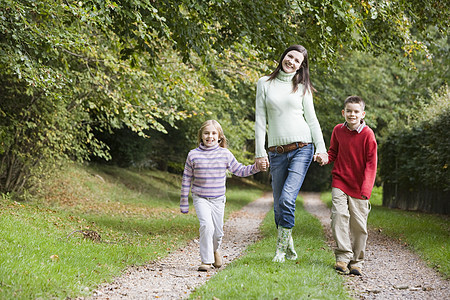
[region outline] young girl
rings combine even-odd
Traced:
[[[201,264],[197,271],[208,271],[212,269],[212,266],[218,268],[222,266],[222,257],[219,251],[223,235],[223,225],[224,211],[226,199],[225,194],[226,171],[227,169],[237,176],[244,177],[257,173],[256,164],[245,166],[238,162],[230,151],[226,149],[227,145],[227,141],[220,124],[214,120],[209,120],[203,123],[198,133],[198,141],[199,147],[190,151],[186,160],[182,181],[180,205],[180,209],[182,213],[189,213],[188,195],[191,190],[194,205],[200,225],[200,248]]]

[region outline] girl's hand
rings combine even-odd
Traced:
[[[260,158],[256,158],[255,161],[257,169],[261,171],[267,171],[267,170],[269,166],[269,161],[267,157],[258,157]]]
[[[256,167],[258,171],[265,171],[266,169],[266,162],[264,161],[262,163],[261,161],[259,168],[257,163],[256,166]]]

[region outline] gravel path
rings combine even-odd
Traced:
[[[191,241],[185,248],[177,250],[163,259],[144,266],[131,267],[120,277],[115,279],[113,283],[101,286],[93,294],[95,295],[90,299],[179,299],[186,298],[197,287],[203,284],[232,261],[242,255],[247,246],[255,242],[260,238],[259,231],[260,224],[266,214],[272,207],[272,194],[267,192],[264,196],[247,205],[241,210],[232,214],[224,225],[224,237],[221,249],[225,264],[218,270],[207,272],[198,272],[197,269],[200,263],[198,240]]]
[[[241,256],[246,247],[259,239],[259,226],[266,214],[272,207],[272,195],[269,193],[246,206],[240,211],[234,213],[226,222],[224,226],[225,234],[221,252],[224,256],[224,265],[221,269],[208,272],[198,272],[197,268],[200,262],[198,241],[194,240],[184,248],[172,253],[162,260],[154,262],[144,266],[131,267],[112,283],[101,286],[95,291],[90,299],[180,299],[187,298],[194,289],[203,284],[233,260]],[[427,266],[419,257],[397,242],[384,236],[378,232],[370,230],[363,276],[346,275],[346,286],[355,299],[450,299],[450,281],[444,279],[435,271]],[[330,211],[320,199],[318,193],[302,193],[305,209],[318,218],[322,224],[331,248],[333,243],[330,226]]]
[[[400,244],[396,241],[385,236],[377,231],[369,230],[369,235],[366,252],[366,259],[363,271],[363,276],[346,276],[348,288],[357,299],[450,299],[450,281],[443,279],[436,271],[429,267],[416,255]],[[302,193],[305,209],[318,218],[321,222],[325,230],[330,248],[334,243],[332,237],[330,225],[330,209],[319,199],[319,194],[313,193]]]

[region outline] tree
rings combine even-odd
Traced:
[[[107,148],[94,137],[93,130],[106,130],[126,126],[144,137],[143,129],[152,128],[163,131],[164,129],[158,121],[163,120],[172,124],[176,120],[189,115],[190,111],[202,97],[200,93],[192,93],[195,79],[180,77],[181,72],[169,72],[160,66],[150,67],[150,56],[123,59],[123,52],[125,48],[118,37],[111,29],[107,16],[82,7],[82,1],[73,3],[46,1],[2,1],[0,30],[2,37],[0,47],[1,84],[0,129],[1,142],[0,147],[0,190],[6,192],[19,192],[23,190],[35,170],[42,167],[42,162],[54,162],[63,157],[81,160],[87,159],[92,155],[108,158]],[[185,71],[189,67],[182,65]]]
[[[249,98],[238,102],[226,95],[237,95],[231,86],[239,81],[239,63],[227,74],[221,66],[230,55],[228,51],[237,49],[238,56],[247,59],[243,54],[248,53],[263,64],[276,58],[287,45],[300,42],[310,50],[312,60],[327,65],[335,61],[341,48],[369,50],[378,53],[385,51],[405,55],[408,59],[417,50],[427,51],[425,44],[414,42],[411,30],[421,31],[423,25],[433,25],[439,30],[446,30],[448,23],[448,3],[444,1],[423,4],[418,1],[379,2],[369,1],[280,1],[220,1],[170,0],[162,1],[140,0],[108,1],[100,0],[83,1],[63,0],[53,1],[0,0],[0,89],[1,97],[0,116],[0,192],[23,191],[34,171],[40,164],[66,157],[73,159],[84,160],[92,156],[109,157],[107,146],[95,138],[93,130],[108,131],[125,127],[144,137],[147,129],[166,132],[166,126],[172,126],[203,111],[206,97],[218,96],[226,107],[226,115],[237,119],[243,126],[242,135],[250,133],[251,117],[241,120],[242,115],[235,110],[237,103],[249,103]],[[265,68],[258,65],[251,70],[258,71]],[[215,79],[222,79],[225,83],[216,84]],[[224,85],[225,95],[218,91]],[[214,91],[211,96],[207,89],[212,87]]]

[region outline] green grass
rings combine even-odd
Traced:
[[[184,215],[179,212],[180,176],[157,171],[138,171],[105,166],[88,167],[70,164],[61,172],[54,172],[52,182],[44,187],[34,200],[20,203],[13,201],[6,195],[0,198],[0,299],[58,299],[89,295],[98,284],[109,281],[131,265],[140,265],[165,256],[198,236],[198,222],[191,201],[190,214]],[[333,271],[334,255],[324,242],[325,238],[319,221],[304,211],[300,200],[296,214],[296,225],[293,232],[299,259],[280,264],[270,262],[275,252],[276,232],[273,222],[273,212],[269,213],[261,226],[264,239],[249,247],[245,256],[235,261],[215,276],[204,286],[197,289],[191,298],[210,299],[215,296],[220,299],[302,299],[306,298],[325,299],[350,299],[343,285],[344,278]],[[369,221],[370,226],[407,244],[448,278],[450,256],[448,219],[442,216],[386,209],[381,206],[381,189],[375,189]],[[226,216],[262,195],[264,188],[250,181],[229,179],[227,193]],[[83,238],[82,234],[74,231],[83,229],[94,230],[100,234],[103,242],[96,242]],[[331,203],[330,193],[323,193],[323,197],[327,203]]]
[[[192,203],[190,214],[184,215],[179,212],[180,176],[157,171],[145,171],[141,172],[113,167],[82,167],[75,164],[65,167],[64,172],[55,173],[52,182],[43,187],[38,198],[32,201],[19,203],[5,197],[0,202],[0,299],[39,299],[64,298],[88,295],[98,284],[109,281],[128,266],[142,264],[162,257],[186,244],[190,240],[198,236],[198,223]],[[227,190],[226,216],[263,194],[262,188],[248,181],[237,181],[232,179]],[[102,242],[96,242],[83,238],[82,234],[74,231],[83,229],[95,230],[102,236]]]
[[[261,228],[264,238],[255,244],[250,246],[243,257],[233,262],[190,295],[190,299],[211,299],[215,297],[219,299],[345,299],[352,299],[343,286],[344,278],[336,273],[333,268],[334,262],[334,256],[331,250],[325,243],[325,237],[320,222],[305,211],[302,206],[302,202],[298,199],[296,213],[296,225],[293,231],[295,246],[298,256],[297,261],[287,261],[281,264],[271,262],[275,252],[277,234],[273,219],[273,210],[266,217]]]
[[[445,278],[450,278],[450,223],[447,216],[411,211],[406,211],[394,209],[389,209],[382,206],[382,187],[375,188],[370,201],[372,205],[372,209],[369,215],[368,222],[370,228],[378,230],[384,234],[397,240],[401,243],[408,246],[411,250],[415,252],[432,267],[439,271]],[[323,193],[322,198],[330,208],[331,205],[331,193]]]

